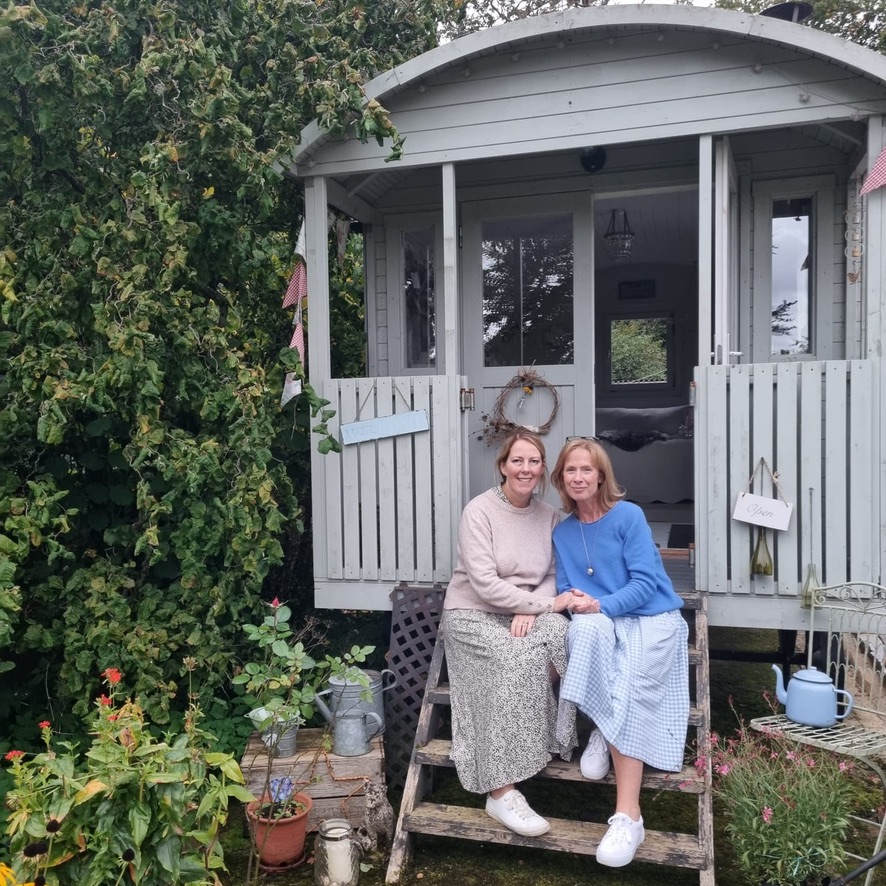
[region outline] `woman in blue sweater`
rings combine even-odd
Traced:
[[[688,685],[687,625],[680,612],[682,603],[665,571],[641,508],[623,499],[624,493],[615,481],[610,460],[598,441],[581,438],[566,442],[551,476],[568,516],[553,530],[558,593],[572,593],[572,621],[567,635],[568,669],[561,685],[560,698],[577,706],[595,725],[580,763],[583,776],[602,780],[609,772],[611,756],[616,778],[616,809],[596,854],[598,862],[614,868],[629,864],[645,837],[640,806],[640,790],[644,764],[667,771],[680,771],[684,757],[689,704]]]

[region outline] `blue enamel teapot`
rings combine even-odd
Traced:
[[[772,669],[777,673],[776,690],[778,701],[785,706],[785,714],[787,718],[797,723],[814,727],[829,727],[848,716],[852,709],[854,701],[852,695],[848,691],[836,689],[831,679],[824,673],[814,668],[801,669],[790,679],[786,691],[782,671],[777,665],[773,664]],[[841,714],[837,714],[838,696],[845,696],[845,709]]]

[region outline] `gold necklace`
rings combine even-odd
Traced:
[[[592,554],[589,555],[583,528],[584,525],[580,519],[579,520],[580,531],[588,565],[586,571],[588,576],[593,577],[595,571],[591,563],[592,555],[595,554],[597,540],[599,535],[599,525],[597,525],[592,549]],[[599,523],[599,520],[595,522]]]

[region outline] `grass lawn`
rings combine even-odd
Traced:
[[[583,886],[590,883],[624,886],[696,886],[699,877],[696,871],[635,863],[623,869],[608,869],[597,864],[591,857],[418,835],[413,863],[405,872],[400,883],[424,886]],[[763,691],[773,694],[775,676],[769,664],[711,661],[712,728],[724,736],[734,731],[737,711],[745,720],[770,712]],[[562,818],[583,817],[602,823],[611,812],[614,801],[612,787],[587,784],[557,784],[541,780],[520,786],[538,812]],[[698,809],[693,797],[664,793],[653,796],[643,793],[644,819],[655,830],[690,830]],[[247,883],[248,842],[243,833],[242,811],[236,811],[224,837],[229,874],[222,879],[231,886]],[[771,650],[777,648],[776,632],[711,629],[711,647]],[[716,842],[715,861],[717,886],[745,886],[733,862],[720,810],[716,810]],[[313,883],[313,869],[308,863],[292,873],[260,877],[258,881],[279,886],[306,886]],[[361,886],[383,885],[387,858],[380,853],[366,860],[372,867],[360,877]],[[464,805],[464,793],[453,776],[439,779],[434,797],[457,796]],[[864,799],[869,806],[883,802],[878,784],[869,788]],[[857,851],[866,856],[872,854],[873,841],[864,830]],[[873,884],[886,886],[886,864],[878,870]],[[846,874],[858,864],[852,861],[844,870],[832,871],[831,875]],[[308,836],[309,851],[314,837]]]

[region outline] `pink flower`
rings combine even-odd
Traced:
[[[732,767],[730,763],[725,763],[720,765],[716,769],[717,773],[724,776],[728,775]]]
[[[771,821],[773,814],[772,808],[767,806],[763,808],[762,812],[762,816],[764,823],[769,824]]]
[[[788,751],[786,755],[789,760],[794,760],[798,757],[797,756],[796,752],[792,751]]]
[[[277,608],[281,605],[279,600],[275,595],[275,597],[271,602],[270,604],[272,608],[276,609]]]
[[[816,766],[816,762],[814,758],[810,758],[805,762],[807,762],[807,766],[810,768],[814,768]]]
[[[13,761],[20,758],[24,756],[24,752],[20,750],[11,750],[5,755],[5,759],[9,761]]]
[[[51,724],[49,720],[46,720],[42,721],[38,724],[40,729],[46,729],[50,728]]]
[[[845,761],[841,761],[839,764],[839,770],[842,772],[848,771],[851,767],[850,768],[850,764]]]

